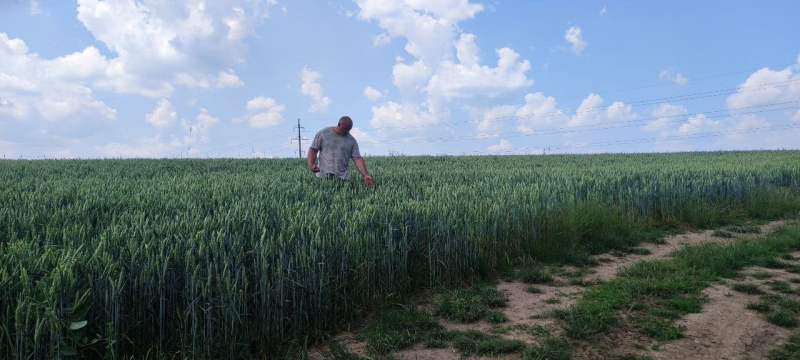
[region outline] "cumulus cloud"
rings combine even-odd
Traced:
[[[215,124],[219,123],[219,118],[211,116],[206,108],[200,108],[200,112],[196,118],[196,122],[191,123],[183,119],[181,125],[189,134],[184,140],[185,143],[191,145],[208,141],[210,131]],[[194,152],[190,151],[191,155]],[[196,148],[194,153],[197,152]]]
[[[530,63],[526,60],[520,61],[520,56],[510,48],[502,48],[496,51],[499,58],[496,67],[481,66],[478,54],[478,48],[475,43],[475,34],[462,34],[456,45],[458,64],[448,61],[443,61],[439,69],[431,78],[427,89],[430,96],[447,98],[460,97],[466,97],[476,94],[494,96],[506,91],[533,85],[533,81],[528,79],[525,74],[530,68]]]
[[[37,15],[41,13],[41,9],[39,5],[38,0],[30,0],[30,14],[33,15]]]
[[[218,74],[217,84],[215,85],[219,88],[234,87],[240,87],[244,85],[244,82],[236,75],[235,71],[231,69],[225,72],[220,71]]]
[[[740,108],[781,102],[796,101],[800,100],[800,72],[796,73],[790,67],[783,70],[778,71],[767,68],[763,68],[750,75],[744,82],[737,87],[738,91],[727,98],[727,102],[728,108]]]
[[[31,53],[23,40],[11,38],[5,33],[0,33],[0,125],[11,129],[11,121],[24,123],[27,131],[47,130],[51,132],[77,134],[89,133],[108,124],[116,118],[116,110],[109,107],[103,102],[95,99],[89,84],[104,72],[106,64],[105,60],[94,47],[89,47],[79,52],[52,59],[43,59],[36,53]]]
[[[374,36],[373,37],[373,46],[376,47],[383,45],[388,44],[391,42],[391,37],[389,36],[385,33],[381,33],[381,34]]]
[[[301,78],[303,82],[301,86],[301,92],[312,99],[312,103],[308,110],[313,113],[328,111],[327,109],[331,102],[330,98],[324,95],[324,89],[320,84],[316,82],[320,75],[318,72],[310,70],[306,67],[304,67],[301,73]]]
[[[471,116],[474,120],[476,124],[476,130],[479,138],[488,137],[496,135],[504,130],[504,120],[509,117],[513,116],[517,110],[519,106],[511,105],[502,105],[500,106],[492,107],[487,109],[475,108],[469,108]]]
[[[166,99],[160,99],[156,107],[151,113],[146,114],[145,121],[149,123],[158,129],[165,129],[175,124],[177,117],[177,113],[171,103]]]
[[[182,144],[180,139],[173,136],[165,139],[162,135],[157,135],[153,137],[144,137],[137,139],[134,145],[118,142],[114,142],[103,145],[94,146],[94,153],[101,157],[127,157],[150,158],[163,158],[172,155],[181,148]]]
[[[431,71],[422,61],[417,61],[410,64],[399,62],[393,66],[393,82],[401,91],[407,93],[415,91],[423,91],[430,77]]]
[[[565,40],[572,44],[572,51],[577,55],[581,55],[581,54],[588,44],[583,40],[582,36],[582,32],[579,26],[572,26],[566,31],[564,36]]]
[[[508,151],[513,149],[513,143],[507,140],[503,139],[502,139],[499,144],[492,145],[487,148],[487,151],[493,153],[508,152]]]
[[[546,129],[552,129],[566,124],[568,118],[562,110],[558,109],[555,98],[550,96],[546,96],[541,92],[530,93],[525,96],[525,104],[516,111],[518,131],[529,132]]]
[[[383,94],[379,91],[371,86],[367,86],[364,90],[364,96],[368,99],[372,101],[375,101],[383,97]]]
[[[359,17],[366,21],[376,21],[381,28],[391,37],[404,37],[407,41],[405,48],[408,53],[421,60],[427,65],[435,65],[451,56],[450,49],[456,29],[456,24],[460,21],[472,18],[483,9],[483,5],[470,3],[468,0],[412,1],[402,0],[355,0],[360,9]]]
[[[713,131],[719,131],[722,124],[718,121],[708,119],[706,115],[702,114],[697,115],[689,118],[687,122],[681,124],[677,131],[678,134],[685,135],[694,134],[702,132]]]
[[[647,122],[649,123],[643,128],[648,131],[659,131],[668,128],[670,124],[676,122],[676,119],[681,116],[687,114],[687,109],[680,105],[675,105],[667,103],[662,103],[652,111],[652,115],[657,119]]]
[[[623,121],[635,119],[639,116],[633,112],[632,105],[627,105],[622,102],[615,102],[604,110],[602,107],[604,101],[600,95],[592,93],[587,98],[583,100],[580,106],[567,124],[569,127],[587,126],[600,124],[609,121]]]
[[[672,68],[666,69],[660,72],[659,78],[663,79],[667,79],[675,83],[680,85],[684,85],[688,83],[688,79],[683,76],[680,72],[675,72]]]
[[[390,130],[382,131],[381,128],[412,127],[423,125],[438,124],[438,117],[430,111],[428,107],[424,105],[415,105],[407,103],[398,103],[389,101],[379,106],[375,106],[371,107],[372,115],[370,122],[373,128],[379,129],[379,135],[389,132],[394,134],[401,133],[396,130]]]
[[[281,124],[284,120],[282,113],[286,109],[284,105],[277,103],[277,101],[271,98],[262,96],[258,96],[248,101],[246,106],[248,111],[246,116],[242,118],[233,120],[234,123],[248,122],[252,128],[264,128],[273,127]]]
[[[78,0],[78,20],[101,42],[117,56],[108,61],[105,76],[95,82],[94,86],[121,93],[128,93],[154,97],[167,97],[171,95],[175,85],[183,85],[205,87],[211,86],[207,79],[243,61],[246,48],[242,40],[268,15],[268,8],[275,5],[275,1],[231,0],[190,1],[182,2],[107,0]],[[225,75],[216,82],[222,86],[237,86],[237,82],[230,76]]]

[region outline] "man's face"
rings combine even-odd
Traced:
[[[347,135],[351,129],[352,129],[353,125],[352,123],[339,122],[337,126],[338,126],[340,135]]]

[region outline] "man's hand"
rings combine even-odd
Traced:
[[[364,182],[367,187],[372,187],[373,185],[373,180],[371,176],[369,175],[367,175],[363,177]]]
[[[310,164],[309,166],[309,170],[314,173],[316,173],[320,171],[319,167],[315,164]]]

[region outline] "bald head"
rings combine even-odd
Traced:
[[[353,127],[353,123],[352,119],[348,116],[344,116],[339,119],[336,129],[335,127],[335,129],[337,134],[342,135],[347,135]]]

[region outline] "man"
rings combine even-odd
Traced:
[[[315,136],[309,149],[307,158],[309,170],[315,173],[317,177],[337,177],[344,180],[349,176],[348,167],[349,159],[352,159],[357,169],[362,174],[365,185],[369,187],[373,186],[373,180],[368,172],[364,161],[360,154],[358,144],[354,137],[349,133],[353,126],[351,118],[347,116],[343,116],[335,127],[327,127],[319,131]],[[315,164],[317,160],[317,155],[320,150],[319,161],[319,166]]]

